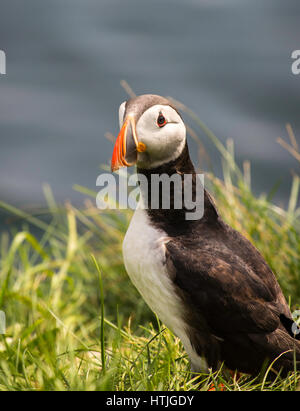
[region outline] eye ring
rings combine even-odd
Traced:
[[[162,128],[167,122],[165,118],[162,113],[159,113],[159,115],[157,119],[157,123],[158,127]]]

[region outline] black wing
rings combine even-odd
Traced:
[[[171,241],[166,245],[168,252],[168,267],[172,274],[174,283],[186,296],[194,308],[203,314],[211,330],[221,337],[226,334],[238,331],[243,332],[271,332],[279,326],[279,316],[282,311],[282,307],[274,294],[256,274],[237,257],[229,263],[226,254],[216,256],[215,252],[196,250],[190,248],[186,249]]]
[[[221,231],[212,237],[208,233],[203,233],[203,238],[198,241],[185,242],[180,239],[170,240],[166,245],[166,254],[168,270],[185,304],[187,321],[195,332],[199,323],[199,328],[207,327],[207,331],[220,340],[227,340],[231,341],[233,349],[245,348],[245,356],[252,343],[258,347],[253,353],[253,359],[261,349],[261,359],[264,352],[271,358],[290,348],[294,340],[291,335],[292,318],[287,304],[277,281],[274,275],[256,248],[239,233],[224,224]],[[230,355],[238,357],[233,351]],[[298,348],[300,358],[300,344]]]

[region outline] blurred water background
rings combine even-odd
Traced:
[[[22,207],[33,207],[45,204],[42,183],[49,183],[57,200],[62,202],[69,198],[73,203],[80,205],[84,196],[72,189],[76,183],[96,190],[95,183],[101,164],[109,164],[113,146],[103,135],[108,131],[116,134],[118,130],[117,114],[119,104],[127,97],[119,82],[124,78],[138,94],[153,93],[172,96],[189,106],[224,143],[229,137],[234,139],[236,156],[240,163],[245,159],[251,161],[253,187],[256,193],[269,192],[275,183],[280,183],[274,199],[279,203],[286,203],[289,194],[292,170],[298,167],[296,161],[275,142],[278,136],[286,138],[285,123],[290,122],[296,135],[300,136],[300,77],[291,73],[291,52],[300,48],[300,0],[154,0],[150,1],[132,0],[25,0],[2,0],[0,15],[0,48],[7,54],[7,74],[0,76],[0,199]],[[200,133],[212,161],[214,170],[219,176],[221,172],[219,155],[206,137]]]

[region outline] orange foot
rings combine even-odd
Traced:
[[[214,383],[213,383],[209,386],[211,387],[207,390],[210,391],[225,391],[225,387],[224,384],[220,383],[219,385],[218,383],[217,389]]]
[[[213,382],[208,390],[209,391],[224,391],[226,390],[224,384],[220,383],[219,385],[218,383],[217,389],[214,383]],[[239,380],[242,375],[242,373],[230,370],[228,370],[233,380],[235,379],[236,381]]]

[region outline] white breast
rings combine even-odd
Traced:
[[[139,206],[136,210],[134,214],[124,239],[123,246],[123,253],[125,266],[129,277],[148,305],[158,316],[162,322],[176,334],[181,340],[189,356],[194,367],[203,369],[207,367],[193,349],[186,333],[185,326],[182,316],[184,309],[182,302],[176,293],[172,281],[169,277],[165,264],[165,244],[169,240],[165,232],[154,227],[148,217],[146,211]]]

